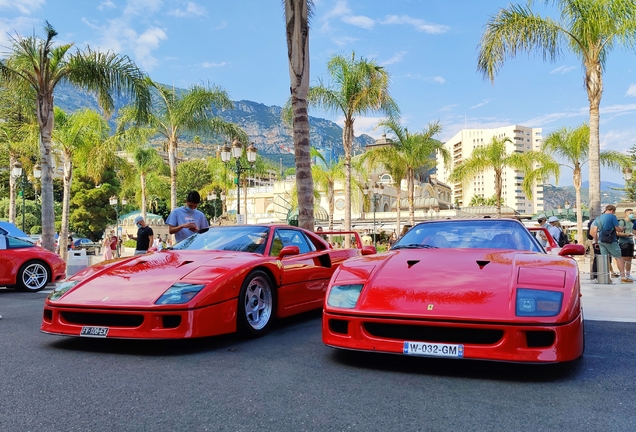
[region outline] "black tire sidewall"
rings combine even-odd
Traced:
[[[261,270],[253,270],[247,275],[242,284],[238,299],[237,322],[237,329],[240,334],[244,336],[253,338],[260,337],[266,334],[271,328],[275,313],[277,300],[275,287],[269,275],[265,272]],[[272,298],[272,309],[269,320],[263,328],[258,330],[253,328],[248,321],[245,312],[245,297],[247,289],[251,282],[255,277],[262,277],[269,285]]]

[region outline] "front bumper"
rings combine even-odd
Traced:
[[[193,309],[177,309],[173,310],[159,309],[155,310],[139,309],[107,309],[57,306],[49,303],[45,304],[41,328],[42,332],[50,334],[79,337],[83,327],[108,327],[107,338],[132,339],[177,339],[203,337],[236,332],[236,314],[237,298],[214,305]]]
[[[571,322],[561,325],[472,322],[438,321],[359,316],[323,311],[322,336],[324,344],[332,347],[353,350],[402,354],[405,342],[431,342],[460,344],[464,345],[463,358],[484,360],[537,363],[550,363],[570,361],[576,359],[582,355],[584,347],[583,320],[582,312]]]

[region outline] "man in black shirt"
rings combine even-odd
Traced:
[[[154,233],[152,229],[145,222],[142,216],[140,215],[133,219],[138,228],[137,236],[128,235],[129,239],[137,240],[136,249],[134,253],[135,255],[148,253],[147,252],[150,246],[152,246]]]

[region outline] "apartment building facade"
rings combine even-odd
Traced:
[[[445,146],[451,154],[451,166],[446,166],[439,155],[437,159],[437,175],[441,181],[451,186],[453,202],[462,207],[468,207],[473,197],[489,198],[495,196],[494,171],[490,170],[480,174],[475,178],[463,183],[453,183],[447,180],[455,166],[471,156],[474,149],[490,144],[493,137],[500,139],[507,137],[511,142],[506,143],[506,149],[509,154],[514,152],[521,153],[533,150],[540,150],[542,142],[542,129],[518,125],[512,125],[503,127],[488,129],[463,129],[446,142]],[[526,196],[522,189],[525,173],[507,167],[503,173],[502,190],[503,205],[510,207],[522,214],[531,214],[543,212],[543,184],[534,184],[531,197]]]

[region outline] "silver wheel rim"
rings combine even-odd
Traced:
[[[42,264],[34,263],[27,266],[24,271],[22,275],[22,281],[25,287],[31,290],[37,290],[45,286],[47,282],[48,277],[48,273],[46,268]]]
[[[245,293],[245,312],[248,323],[254,330],[260,330],[266,326],[270,319],[272,311],[272,294],[270,286],[264,278],[259,276],[250,281]]]

